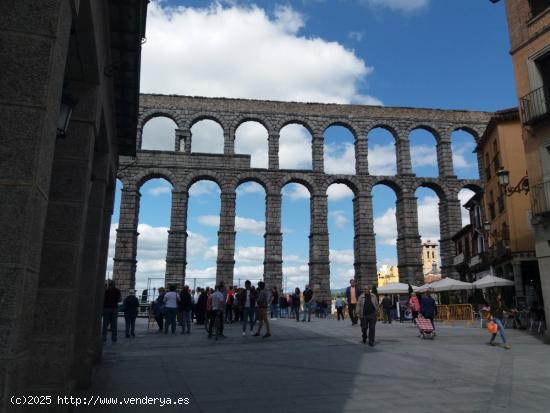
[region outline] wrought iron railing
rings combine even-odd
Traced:
[[[530,187],[531,195],[531,203],[532,213],[535,215],[550,214],[550,180],[533,185]]]
[[[543,86],[530,92],[530,93],[522,97],[520,101],[523,122],[528,124],[550,113],[550,92],[547,86]]]

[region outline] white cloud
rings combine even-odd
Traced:
[[[329,253],[331,264],[335,264],[354,265],[354,251],[350,249],[351,250],[339,250],[329,249]]]
[[[191,187],[189,191],[189,195],[192,196],[211,195],[209,194],[219,195],[221,191],[219,187],[215,182],[211,181],[204,180],[195,183]]]
[[[364,36],[364,31],[351,31],[347,34],[349,38],[358,42],[360,42],[363,40]]]
[[[307,129],[301,125],[295,124],[286,125],[280,132],[279,147],[279,167],[282,169],[312,169],[312,149],[311,136]]]
[[[396,215],[396,207],[392,207],[387,210],[381,215],[374,218],[373,224],[378,244],[394,246],[396,245],[397,232]]]
[[[177,127],[176,123],[170,119],[165,117],[157,117],[150,120],[144,125],[142,133],[142,149],[163,150],[173,151],[175,146],[175,130]]]
[[[410,12],[420,10],[426,8],[429,4],[430,0],[360,0],[362,3],[375,8],[385,8],[389,9],[393,11],[406,12]]]
[[[336,210],[338,211],[331,212],[330,216],[334,223],[337,229],[341,229],[343,228],[350,222],[345,211],[341,210]]]
[[[416,167],[429,166],[438,166],[437,157],[437,152],[435,146],[422,145],[413,145],[410,147],[411,161],[414,169]]]
[[[191,151],[201,153],[213,153],[222,154],[224,151],[224,142],[223,129],[216,121],[206,119],[198,122],[193,125],[191,129]]]
[[[155,1],[148,6],[147,41],[143,46],[141,91],[157,93],[268,99],[291,101],[381,104],[378,99],[360,94],[359,89],[372,69],[352,51],[347,49],[337,42],[301,36],[298,31],[305,25],[304,17],[289,6],[276,8],[273,17],[257,6],[245,6],[235,5],[228,7],[217,3],[207,8],[173,7]]]
[[[238,187],[236,191],[237,196],[238,195],[257,194],[262,193],[260,194],[265,194],[265,191],[263,187],[259,184],[255,182],[246,182]]]
[[[241,232],[245,232],[260,236],[263,236],[265,232],[265,221],[259,221],[251,218],[247,218],[236,216],[235,219],[235,230]],[[199,223],[206,226],[212,227],[219,228],[220,222],[220,217],[218,216],[208,215],[210,216],[199,216],[196,218]]]
[[[253,246],[251,247],[237,247],[235,257],[236,260],[245,261],[258,261],[263,262],[264,258],[264,247]]]
[[[282,192],[283,196],[288,196],[292,201],[304,199],[310,199],[310,193],[308,189],[304,186],[299,184],[289,184],[283,188]]]
[[[419,199],[418,200],[418,211],[419,231],[423,242],[430,240],[433,242],[439,242],[440,236],[439,209],[439,198],[435,195],[433,196],[425,196]]]
[[[160,185],[162,186],[151,187],[153,188],[148,188],[147,193],[152,196],[157,197],[164,194],[170,194],[172,191],[172,187],[168,185]]]
[[[354,193],[348,186],[344,184],[331,184],[327,190],[328,201],[337,201],[348,198],[354,198]]]
[[[256,168],[268,168],[268,131],[259,123],[250,121],[240,125],[235,134],[235,153],[240,154],[247,154],[251,155],[251,167]]]
[[[351,143],[347,142],[345,143],[324,145],[324,168],[326,173],[331,174],[348,174],[352,175],[355,174],[355,146]]]
[[[372,175],[396,175],[396,149],[394,143],[385,145],[376,144],[369,148],[368,156],[369,172]]]

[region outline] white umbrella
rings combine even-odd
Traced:
[[[515,285],[513,281],[502,278],[497,277],[493,275],[488,275],[478,280],[473,283],[474,288],[483,289],[492,287],[511,286]]]
[[[377,289],[378,293],[383,294],[407,294],[409,291],[409,285],[404,283],[389,283]],[[412,287],[415,292],[417,288],[416,286],[412,286]]]
[[[466,290],[474,288],[471,283],[464,282],[448,277],[432,283],[426,284],[418,288],[417,292],[423,292],[430,291],[437,292]]]

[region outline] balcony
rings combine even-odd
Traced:
[[[523,124],[531,124],[543,117],[547,116],[550,112],[550,89],[546,86],[534,90],[520,99],[520,105]]]
[[[545,181],[535,185],[530,186],[531,196],[531,206],[533,215],[541,215],[550,214],[550,181]]]

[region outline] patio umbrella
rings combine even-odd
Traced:
[[[447,277],[432,283],[426,284],[422,286],[417,289],[418,292],[424,292],[428,291],[437,292],[451,291],[468,290],[473,288],[472,284],[451,278]]]
[[[378,293],[381,294],[407,294],[409,291],[409,285],[404,283],[389,283],[381,287],[378,287]],[[416,291],[417,287],[413,286],[412,286],[414,291]]]
[[[474,288],[483,289],[492,287],[511,286],[515,285],[513,281],[502,278],[497,277],[493,275],[488,275],[478,280],[473,283]]]

